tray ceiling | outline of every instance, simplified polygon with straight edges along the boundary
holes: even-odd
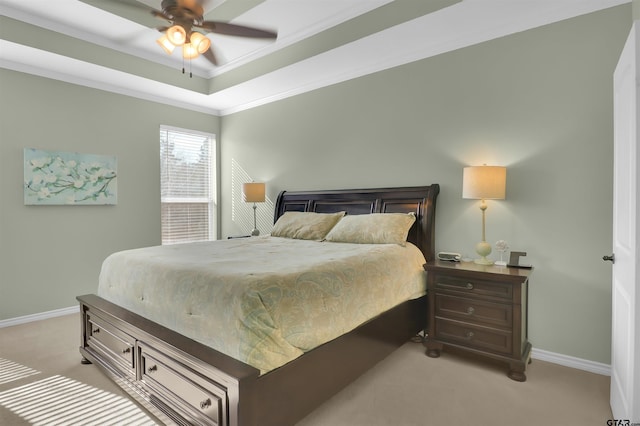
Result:
[[[202,57],[183,64],[188,74],[182,74],[183,61],[178,53],[168,56],[156,43],[159,33],[155,28],[167,23],[152,16],[145,8],[160,9],[160,0],[0,0],[0,67],[56,79],[218,115],[224,115],[261,105],[329,85],[539,26],[625,3],[631,0],[347,0],[204,0],[205,19],[278,30],[278,39],[272,41],[208,34],[220,62],[216,67]]]

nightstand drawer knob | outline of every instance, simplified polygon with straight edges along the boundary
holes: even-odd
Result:
[[[466,334],[466,339],[470,340],[471,339],[473,338],[475,334],[474,333],[473,331],[468,331]]]
[[[469,315],[473,315],[475,311],[476,310],[472,307],[468,307],[466,311],[466,314]]]
[[[467,289],[472,290],[474,287],[475,286],[471,283],[467,283],[466,286]]]

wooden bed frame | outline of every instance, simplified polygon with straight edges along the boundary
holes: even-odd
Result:
[[[257,369],[166,328],[94,295],[84,295],[77,298],[80,303],[82,320],[80,352],[84,363],[94,363],[152,414],[167,424],[201,424],[227,426],[284,426],[294,424],[426,327],[427,315],[426,296],[406,302],[380,315],[346,334],[308,352],[283,366],[262,375]],[[396,188],[299,192],[280,192],[275,207],[275,220],[286,211],[347,212],[353,214],[384,212],[415,212],[417,219],[407,238],[422,250],[427,260],[434,260],[435,205],[440,186],[434,184],[429,186]]]

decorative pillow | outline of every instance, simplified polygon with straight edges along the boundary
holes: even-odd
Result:
[[[289,238],[311,240],[323,240],[327,234],[340,220],[345,214],[344,210],[343,212],[331,213],[297,212],[286,212],[279,217],[271,233],[272,236]]]
[[[327,241],[366,244],[398,244],[404,246],[410,229],[416,219],[413,213],[406,214],[402,213],[372,213],[374,214],[352,215],[348,215],[341,219],[338,223],[328,234],[325,239]]]

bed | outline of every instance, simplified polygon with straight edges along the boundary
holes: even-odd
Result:
[[[405,290],[384,293],[384,285],[403,275],[402,282],[417,280],[404,276],[401,269],[415,269],[416,257],[409,267],[375,269],[380,260],[366,256],[392,256],[382,251],[417,251],[420,259],[434,259],[435,206],[439,185],[430,186],[376,189],[280,192],[275,207],[276,228],[288,218],[306,212],[320,216],[361,219],[371,213],[390,213],[412,217],[406,244],[353,244],[342,241],[335,231],[320,241],[281,238],[281,235],[228,240],[212,246],[223,248],[221,253],[208,245],[184,245],[186,251],[172,256],[173,249],[154,248],[128,253],[124,261],[118,254],[111,255],[103,265],[99,294],[79,296],[82,320],[80,350],[84,363],[94,363],[158,419],[168,424],[203,424],[237,426],[292,425],[426,327],[427,311],[426,295],[413,284]],[[321,263],[306,271],[315,261],[297,261],[290,253],[291,247],[301,255],[307,250],[335,250],[317,256],[335,260],[329,263],[340,263],[343,256],[361,259],[364,269],[349,266],[347,276],[372,284],[381,275],[382,293],[358,293],[350,302],[341,296],[334,306],[323,298],[322,308],[336,318],[343,310],[357,313],[351,323],[325,329],[326,318],[309,325],[314,333],[305,332],[298,326],[316,315],[297,299],[273,298],[298,308],[297,313],[261,331],[263,323],[278,320],[266,295],[294,293],[302,275],[310,283],[309,276],[325,277],[311,286],[317,290],[335,284],[336,280]],[[230,282],[232,274],[222,273],[234,259],[243,259],[240,268],[247,268],[242,282],[253,290],[250,298],[236,306],[233,298],[225,299],[218,292],[214,297],[194,278],[206,275],[197,257],[221,259],[216,269]],[[186,290],[179,284],[180,292],[167,297],[166,289],[152,294],[148,287],[125,284],[120,290],[108,283],[125,282],[120,274],[140,276],[142,270],[160,287],[182,279],[196,286]],[[199,301],[210,298],[222,300],[215,311],[230,311],[248,308],[240,313],[243,318],[256,317],[258,322],[251,322],[237,329],[223,317],[212,320],[204,316]],[[267,293],[258,288],[272,272],[270,268],[281,269],[295,278],[289,287],[269,285]],[[275,267],[260,255],[264,251],[283,252],[287,267]],[[243,328],[258,336],[251,345],[244,345],[239,339]],[[182,265],[163,271],[160,266],[168,263],[169,257],[182,258]],[[158,308],[148,300],[167,298]],[[282,344],[264,348],[263,342],[267,340]],[[189,321],[173,321],[176,316],[187,317]],[[156,265],[147,266],[149,257],[155,259]],[[368,307],[384,302],[372,312]],[[233,254],[225,261],[223,251]],[[187,300],[186,307],[176,302],[183,299]],[[284,282],[282,275],[278,275],[278,282]],[[125,292],[134,297],[120,297]],[[368,246],[375,246],[371,255]]]

